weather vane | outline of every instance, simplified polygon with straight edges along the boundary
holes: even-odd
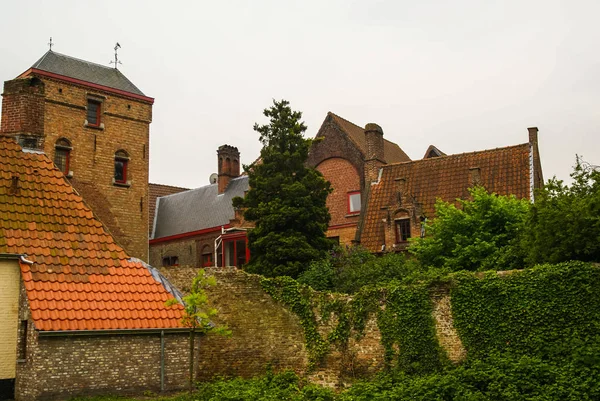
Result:
[[[114,61],[110,61],[110,64],[114,64],[116,66],[113,68],[118,69],[118,64],[122,64],[123,63],[119,60],[118,59],[118,49],[121,48],[121,45],[117,42],[114,48],[115,52],[115,59]]]
[[[53,42],[52,41],[52,37],[50,37],[50,40],[48,44],[49,46],[49,50],[52,51]]]

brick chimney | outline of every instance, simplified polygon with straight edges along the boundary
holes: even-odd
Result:
[[[4,85],[0,131],[1,134],[15,137],[22,146],[43,149],[44,130],[45,90],[43,82],[37,78],[23,78],[6,81]]]
[[[240,176],[240,154],[237,148],[229,145],[223,145],[218,148],[217,154],[218,156],[218,193],[220,194],[224,193],[231,179],[235,178]]]
[[[385,163],[384,158],[384,151],[383,130],[378,124],[370,123],[365,126],[365,132],[366,148],[364,172],[365,176],[365,184],[368,185],[372,182],[377,181],[379,170]]]
[[[544,182],[539,151],[538,144],[538,131],[539,131],[537,127],[528,127],[528,133],[531,156],[531,161],[530,172],[531,176],[530,189],[530,197],[532,201],[534,200],[535,190],[542,187]]]

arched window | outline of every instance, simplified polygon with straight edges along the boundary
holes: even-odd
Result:
[[[62,171],[64,175],[69,175],[70,161],[70,155],[72,148],[70,141],[64,138],[59,138],[55,145],[54,164]]]
[[[114,166],[114,182],[118,184],[127,184],[128,180],[128,171],[129,155],[124,150],[120,150],[115,153]]]
[[[213,259],[211,247],[208,245],[204,245],[202,249],[201,259],[201,263],[202,267],[209,267],[213,266]]]

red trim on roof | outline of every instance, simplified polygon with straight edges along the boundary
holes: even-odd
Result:
[[[91,87],[100,90],[107,92],[112,93],[142,101],[152,104],[154,103],[154,98],[136,94],[122,90],[105,86],[74,78],[33,68],[31,68],[26,71],[16,78],[21,78],[26,76],[30,74],[35,74],[68,82],[72,83]]]
[[[230,224],[226,224],[226,225],[214,227],[209,228],[190,232],[173,235],[154,239],[149,240],[149,244],[151,245],[178,239],[191,237],[208,233],[220,231],[221,227],[226,228],[231,228]]]

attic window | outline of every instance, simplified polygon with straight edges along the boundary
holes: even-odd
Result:
[[[395,220],[396,243],[400,243],[407,242],[411,236],[410,221],[409,217],[404,219],[399,219]]]

